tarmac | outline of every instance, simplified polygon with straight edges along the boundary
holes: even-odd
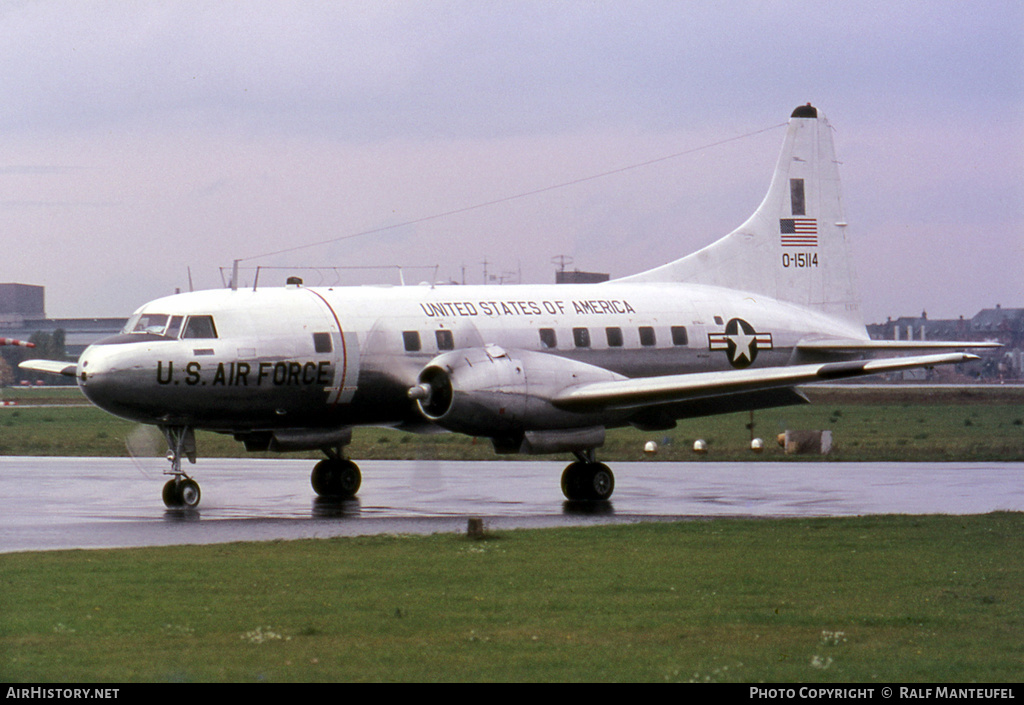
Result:
[[[599,524],[722,518],[829,517],[881,514],[978,514],[996,511],[1024,511],[1024,463],[955,463],[721,462],[627,462],[610,464],[616,476],[616,490],[609,503],[567,503],[560,491],[560,475],[566,463],[547,460],[464,462],[438,461],[359,461],[364,483],[355,501],[328,502],[314,496],[308,477],[315,461],[286,459],[203,459],[186,469],[201,485],[203,496],[198,510],[166,510],[161,499],[164,459],[1,457],[0,462],[0,552],[203,544],[385,534],[466,533],[469,518],[482,518],[485,531]]]

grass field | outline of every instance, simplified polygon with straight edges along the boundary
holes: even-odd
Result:
[[[732,520],[503,532],[478,542],[456,535],[400,536],[117,550],[0,554],[0,682],[359,681],[932,682],[1019,682],[1024,666],[1024,514],[997,513],[983,516],[876,517],[793,520]],[[831,429],[837,441],[832,460],[1024,460],[1024,401],[1019,390],[891,396],[875,391],[811,392],[817,404],[755,413],[753,434],[769,440],[787,428]],[[85,405],[75,389],[51,395],[39,406],[38,390],[19,390],[21,406],[0,408],[0,455],[123,455],[134,426]],[[605,459],[639,459],[644,441],[657,440],[660,459],[791,461],[773,442],[758,456],[748,451],[750,414],[736,414],[683,422],[671,432],[613,431],[600,455]],[[488,442],[451,435],[421,437],[380,429],[362,429],[349,449],[353,458],[495,458]],[[199,433],[200,455],[244,455],[231,438]],[[696,437],[709,442],[709,454],[696,457],[690,449]]]
[[[806,390],[814,404],[685,420],[671,431],[647,433],[632,429],[611,430],[599,456],[605,460],[636,460],[644,456],[643,445],[651,439],[659,444],[658,460],[791,460],[775,442],[776,436],[788,429],[832,430],[835,445],[829,460],[873,461],[894,460],[933,461],[956,460],[997,461],[1024,460],[1024,390],[992,387],[981,390],[899,391],[854,387],[850,389]],[[126,456],[126,439],[139,428],[88,405],[76,388],[65,390],[3,390],[22,405],[0,409],[0,455]],[[347,454],[356,459],[496,459],[489,441],[450,434],[421,436],[385,429],[357,429]],[[246,457],[243,447],[229,437],[200,431],[196,436],[200,457]],[[756,456],[748,449],[752,435],[766,440],[766,451]],[[699,438],[708,444],[708,454],[697,457],[692,451],[693,442]],[[156,447],[152,453],[162,455],[165,448]]]
[[[797,520],[737,520],[503,532],[480,542],[454,535],[358,538],[192,547],[0,555],[3,609],[0,613],[0,681],[55,681],[366,681],[941,682],[1018,682],[1024,665],[1024,514],[999,514],[969,517],[881,517]]]

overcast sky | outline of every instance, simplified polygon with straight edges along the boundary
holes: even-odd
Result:
[[[217,288],[230,264],[293,267],[309,284],[399,280],[396,272],[327,269],[332,266],[404,265],[406,282],[437,278],[480,283],[484,273],[531,282],[553,282],[555,255],[573,257],[573,267],[624,276],[688,254],[736,227],[757,207],[766,189],[792,108],[812,101],[832,122],[867,322],[928,311],[929,318],[969,317],[985,306],[1024,306],[1024,4],[1015,1],[807,2],[490,1],[248,2],[0,2],[0,281],[46,285],[49,316],[125,316],[146,301],[187,287]],[[288,270],[262,271],[260,283],[281,284]],[[587,178],[680,153],[677,157],[593,179]]]

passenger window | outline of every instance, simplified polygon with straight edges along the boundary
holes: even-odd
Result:
[[[212,316],[204,315],[198,316],[189,316],[183,333],[181,338],[192,339],[213,339],[217,338],[216,330]]]
[[[437,330],[435,333],[438,350],[454,350],[454,340],[452,331],[448,330]]]
[[[687,332],[685,326],[672,326],[671,331],[672,341],[674,346],[684,346],[688,345],[688,341]]]
[[[714,315],[714,320],[717,325],[723,325],[723,319],[721,316],[717,315],[715,317]]]
[[[557,347],[557,337],[554,329],[548,328],[541,328],[539,331],[540,339],[542,348],[549,349],[553,349]]]
[[[652,347],[656,345],[656,337],[654,327],[644,326],[638,328],[641,346]]]
[[[590,347],[590,337],[588,328],[573,328],[573,333],[574,343],[577,348],[586,348]]]
[[[329,353],[333,351],[333,347],[330,333],[323,332],[319,333],[313,333],[314,348],[316,353]]]
[[[606,330],[607,343],[609,347],[623,347],[623,336],[621,328],[617,327],[608,327]]]
[[[421,343],[420,336],[418,331],[404,331],[403,334],[404,347],[407,352],[416,352],[421,350]]]

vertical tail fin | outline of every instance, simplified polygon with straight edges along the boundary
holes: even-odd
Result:
[[[853,268],[846,237],[838,170],[829,123],[817,109],[809,104],[797,108],[792,114],[779,159],[766,197],[752,216],[732,233],[691,255],[654,269],[624,278],[619,281],[650,282],[689,282],[739,289],[802,305],[863,328]]]

